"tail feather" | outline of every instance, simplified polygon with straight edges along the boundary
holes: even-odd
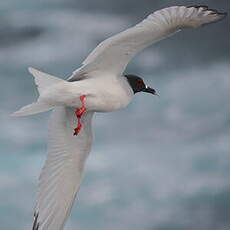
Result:
[[[64,80],[48,74],[35,69],[31,67],[29,67],[28,70],[33,76],[39,92],[40,94],[45,90],[51,86],[58,83],[63,82]]]
[[[50,105],[37,102],[30,104],[23,107],[17,111],[11,114],[11,116],[15,117],[18,116],[24,116],[36,114],[42,112],[48,111],[48,110],[52,109],[52,105],[51,107]]]
[[[30,67],[31,68],[28,68],[29,71],[33,76],[38,89],[40,95],[44,93],[47,89],[58,83],[63,82],[64,82],[64,80],[53,76],[42,72]],[[38,98],[38,101],[31,104],[27,105],[23,107],[19,110],[13,113],[11,116],[24,116],[36,114],[38,113],[47,111],[53,108],[54,107],[48,104],[44,103],[42,103]]]

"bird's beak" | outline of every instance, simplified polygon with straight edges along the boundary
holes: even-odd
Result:
[[[157,91],[152,88],[147,86],[146,85],[145,89],[142,90],[143,92],[150,93],[154,95],[160,96],[155,92]]]

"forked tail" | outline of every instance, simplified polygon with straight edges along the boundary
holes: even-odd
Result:
[[[37,86],[38,91],[40,95],[51,86],[60,82],[64,80],[39,71],[33,68],[28,68],[29,72],[33,75],[35,83]],[[53,106],[48,104],[42,103],[38,101],[31,104],[25,106],[20,109],[12,114],[10,115],[13,116],[24,116],[31,115],[47,111],[53,108]]]

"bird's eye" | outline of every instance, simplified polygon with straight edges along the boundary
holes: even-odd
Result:
[[[143,80],[137,80],[138,85],[139,84],[143,84]]]

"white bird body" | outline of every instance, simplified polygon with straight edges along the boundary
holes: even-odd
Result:
[[[42,103],[51,105],[52,107],[57,106],[64,106],[68,107],[81,108],[81,102],[79,98],[82,95],[86,95],[85,104],[87,111],[102,112],[109,112],[123,108],[127,106],[130,102],[134,94],[130,86],[125,77],[109,76],[109,74],[101,73],[97,73],[99,76],[95,78],[90,78],[85,80],[70,82],[64,80],[50,87],[46,90],[40,94],[38,101]],[[107,85],[111,85],[111,87],[106,87]]]
[[[46,111],[53,109],[49,124],[48,147],[48,154],[46,162],[42,170],[39,180],[38,194],[34,218],[33,230],[62,230],[71,209],[74,199],[79,188],[85,161],[90,151],[93,137],[91,124],[94,112],[108,112],[123,108],[128,105],[133,97],[134,93],[142,91],[154,94],[156,91],[144,85],[143,80],[137,77],[124,76],[123,73],[129,61],[143,49],[158,41],[170,36],[184,28],[194,28],[219,21],[225,17],[227,13],[220,13],[205,6],[192,6],[190,7],[178,6],[163,9],[151,14],[144,20],[135,26],[107,39],[97,46],[90,55],[86,58],[81,67],[77,69],[67,81],[50,75],[31,68],[29,70],[34,77],[40,96],[36,102],[26,106],[17,111],[12,115],[19,116],[24,116]],[[75,121],[76,107],[78,119],[82,118],[82,127],[77,136],[73,136],[73,128]],[[81,107],[87,111],[79,110]],[[84,94],[84,103],[82,98]],[[85,102],[85,108],[82,107]]]

